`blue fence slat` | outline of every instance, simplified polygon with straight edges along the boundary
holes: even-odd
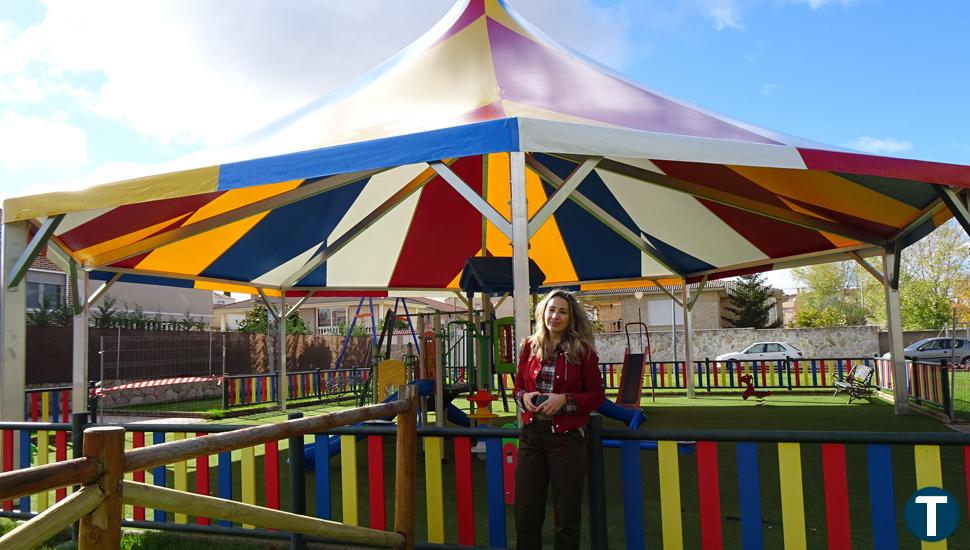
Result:
[[[164,487],[166,486],[166,468],[164,465],[152,468],[153,482],[154,485]],[[165,522],[167,516],[166,511],[158,509],[154,509],[153,514],[154,521],[161,522]],[[153,432],[152,437],[152,444],[158,444],[165,443],[165,432]]]
[[[640,448],[639,441],[633,440],[622,440],[620,444],[621,452],[621,468],[623,483],[623,502],[626,545],[627,550],[641,550],[645,548],[644,533],[643,496],[640,467]]]
[[[493,548],[507,548],[506,522],[504,496],[504,483],[502,445],[501,440],[497,438],[489,438],[485,440],[486,450],[486,468],[488,515],[489,545]]]
[[[218,454],[218,497],[227,500],[232,500],[232,463],[231,452],[223,452]],[[228,520],[220,520],[219,525],[225,527],[232,527],[232,522]]]
[[[49,391],[50,411],[50,418],[45,421],[52,422],[60,422],[60,401],[59,396],[57,391]]]
[[[323,519],[332,519],[331,496],[331,486],[329,462],[329,436],[322,434],[316,434],[314,438],[315,478],[315,490],[316,512],[317,517]]]
[[[762,519],[760,495],[760,481],[758,461],[758,448],[756,443],[737,443],[736,450],[738,469],[738,482],[741,517],[741,526],[742,546],[743,550],[761,550],[764,546],[762,528]]]
[[[873,539],[873,547],[881,549],[898,549],[898,541],[894,494],[892,481],[893,475],[890,445],[867,445],[867,457],[871,515]]]
[[[20,461],[19,468],[24,469],[29,468],[31,464],[31,436],[32,432],[28,430],[21,430],[20,435],[21,439],[20,444]],[[30,495],[19,498],[21,513],[26,513],[30,512]]]

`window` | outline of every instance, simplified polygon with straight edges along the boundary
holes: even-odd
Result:
[[[346,307],[336,307],[332,308],[317,308],[317,326],[321,328],[328,327],[336,327],[342,325],[347,324],[348,320],[347,311]]]
[[[779,344],[775,343],[769,343],[771,344],[766,344],[766,352],[783,352],[785,351],[783,347]]]
[[[763,353],[765,350],[765,345],[763,344],[756,344],[745,350],[744,354],[745,353]]]
[[[66,274],[60,273],[29,270],[27,274],[27,286],[26,307],[30,309],[39,309],[45,297],[47,299],[50,308],[59,308],[66,304]]]

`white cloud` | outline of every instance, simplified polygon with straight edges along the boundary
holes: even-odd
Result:
[[[909,141],[898,140],[894,138],[876,138],[868,136],[862,136],[846,144],[846,146],[857,150],[875,154],[894,153],[906,152],[912,150],[912,145]]]
[[[83,166],[88,162],[87,145],[87,136],[81,128],[68,124],[62,119],[55,118],[27,117],[11,111],[4,111],[0,117],[0,166],[11,171],[15,171],[36,166],[59,167]]]
[[[771,95],[779,88],[778,84],[772,83],[767,83],[761,86],[761,95]]]
[[[518,0],[510,3],[512,9],[541,30],[563,44],[580,52],[608,66],[619,68],[631,62],[635,54],[643,48],[635,44],[633,22],[629,2],[623,2],[614,7],[598,6],[589,0]]]
[[[857,0],[789,0],[789,2],[796,4],[803,4],[807,5],[813,10],[822,8],[823,7],[834,4],[840,4],[845,7],[847,7],[857,2]]]
[[[714,7],[709,10],[709,17],[714,20],[715,28],[718,30],[730,29],[739,30],[743,30],[743,24],[741,23],[740,14],[736,7],[727,2],[728,5]]]
[[[83,3],[70,0],[48,0],[45,21],[20,33],[0,30],[0,52],[19,52],[16,67],[33,66],[48,77],[32,90],[64,95],[98,116],[114,119],[162,144],[201,146],[233,140],[339,87],[390,57],[430,28],[450,8],[451,0],[413,0],[408,2],[300,0],[233,3],[231,9],[218,0],[176,0],[169,2],[129,2],[122,0]],[[592,0],[569,0],[569,9],[562,9],[561,1],[547,0],[519,2],[523,15],[556,39],[612,66],[625,64],[634,48],[624,7],[608,8],[595,6]],[[17,88],[5,80],[0,66],[0,96],[11,96]]]

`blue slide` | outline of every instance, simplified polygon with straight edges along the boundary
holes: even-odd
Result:
[[[463,411],[450,402],[455,398],[446,394],[446,418],[451,422],[463,427],[471,427],[471,421]],[[304,462],[306,469],[311,471],[315,470],[316,454],[316,445],[312,443],[306,445],[304,449]],[[426,397],[434,396],[434,381],[428,380],[420,380],[410,383],[417,387],[419,396]],[[331,458],[340,452],[340,437],[332,434],[328,439],[328,458]],[[396,392],[386,398],[382,403],[386,403],[398,400]],[[394,417],[389,417],[382,420],[391,421]],[[364,436],[358,436],[358,440]]]
[[[597,412],[609,418],[621,421],[631,430],[635,430],[642,424],[646,422],[646,414],[639,408],[633,408],[623,407],[611,401],[607,400],[597,408]]]
[[[599,413],[609,418],[621,421],[631,430],[635,430],[642,424],[646,422],[646,414],[639,408],[631,408],[623,407],[611,401],[606,400],[597,410]],[[688,454],[694,451],[694,442],[678,442],[678,451],[682,454]],[[641,450],[657,450],[657,441],[639,441],[639,446]],[[603,440],[603,447],[619,448],[621,443],[617,440]]]

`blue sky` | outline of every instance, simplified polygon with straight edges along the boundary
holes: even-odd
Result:
[[[153,172],[153,166],[242,135],[340,86],[388,57],[424,32],[451,6],[449,0],[358,0],[350,3],[325,0],[272,0],[227,3],[216,0],[124,1],[18,0],[0,3],[0,197],[75,188]],[[904,1],[894,0],[509,0],[512,7],[556,39],[628,75],[632,80],[714,111],[792,135],[869,152],[970,165],[970,3],[965,0]],[[779,286],[791,286],[784,274],[771,278]]]

